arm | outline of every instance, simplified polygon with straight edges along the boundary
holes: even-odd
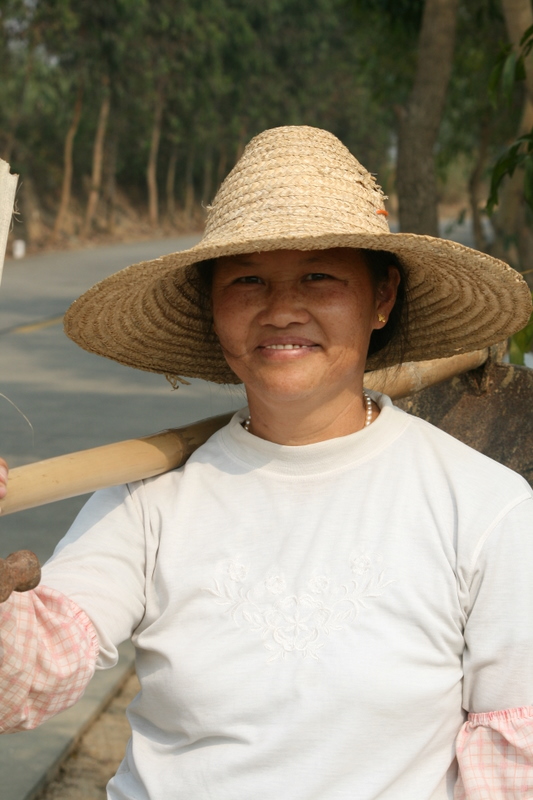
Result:
[[[474,557],[469,577],[469,602],[466,611],[464,666],[464,707],[469,715],[456,740],[459,775],[455,791],[455,800],[517,800],[533,795],[533,582],[531,578],[531,566],[533,562],[533,499],[527,499],[511,509],[487,532]]]
[[[15,565],[18,553],[13,560],[1,561],[3,581],[1,590],[0,617],[0,733],[33,728],[58,712],[71,705],[80,697],[93,674],[98,647],[94,629],[84,613],[59,592],[42,587],[24,594],[16,593],[9,595],[13,585],[18,583],[9,567]],[[5,496],[8,472],[6,461],[0,458],[0,498]],[[34,556],[32,564],[35,579],[29,584],[33,586],[38,582],[38,563]]]
[[[84,612],[61,593],[47,587],[42,586],[25,594],[13,593],[8,600],[0,605],[0,733],[34,728],[53,715],[75,703],[82,695],[93,674],[98,653],[98,643],[94,629]]]
[[[99,649],[96,669],[113,667],[118,661],[118,645],[131,637],[143,618],[145,611],[147,549],[154,539],[156,550],[157,532],[155,537],[143,503],[138,496],[145,497],[143,484],[107,488],[94,494],[82,509],[68,533],[58,545],[51,559],[42,567],[42,584],[62,592],[87,614],[97,633]]]
[[[43,585],[25,594],[13,594],[0,608],[0,731],[11,731],[34,727],[79,699],[96,668],[113,666],[118,659],[117,646],[131,635],[144,613],[145,553],[144,526],[138,514],[143,511],[127,487],[117,487],[94,496],[82,511],[67,535],[59,544],[52,559],[43,569]]]

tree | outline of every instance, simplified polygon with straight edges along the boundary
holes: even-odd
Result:
[[[81,84],[78,88],[78,93],[71,122],[65,138],[63,160],[63,179],[61,193],[61,198],[53,230],[53,238],[57,238],[62,233],[67,216],[70,203],[72,185],[73,167],[73,151],[74,139],[78,130],[82,109],[83,90]]]
[[[458,5],[458,0],[426,0],[419,39],[417,68],[412,90],[407,104],[399,113],[398,141],[397,183],[400,225],[402,231],[438,236],[437,195],[437,185],[435,163],[435,148],[443,113],[447,88],[452,68]]]
[[[492,217],[493,226],[496,232],[495,255],[511,262],[514,267],[520,271],[526,271],[533,262],[533,237],[532,212],[528,205],[524,191],[527,163],[517,164],[502,187],[499,205]],[[531,51],[523,54],[521,42],[523,36],[533,25],[533,12],[530,0],[501,0],[512,56],[510,64],[520,59],[524,88],[520,120],[515,135],[519,139],[528,135],[533,128],[533,55]],[[533,290],[533,275],[529,272],[525,276]]]
[[[209,203],[218,184],[232,166],[249,138],[264,128],[286,124],[308,124],[323,127],[338,135],[366,166],[388,178],[394,104],[407,106],[416,66],[415,46],[423,9],[423,0],[380,0],[364,3],[360,0],[318,0],[310,6],[303,0],[279,0],[264,4],[251,4],[246,0],[122,0],[76,0],[4,0],[12,5],[15,23],[0,29],[0,49],[4,37],[10,57],[22,53],[13,72],[13,87],[23,85],[31,29],[39,32],[33,66],[27,81],[28,113],[15,120],[17,88],[10,89],[9,101],[0,110],[2,128],[17,127],[16,153],[21,157],[21,171],[35,169],[35,187],[49,213],[57,211],[61,186],[68,189],[57,231],[63,227],[71,193],[78,206],[85,202],[84,232],[90,234],[104,186],[119,186],[132,198],[146,197],[152,224],[158,223],[161,188],[166,187],[167,213],[172,219],[175,196],[191,210],[193,196]],[[390,31],[381,51],[376,46],[385,28],[384,16]],[[400,14],[403,23],[393,30],[389,24],[391,16]],[[22,7],[30,9],[30,26],[23,22]],[[348,2],[359,9],[360,15],[348,13]],[[64,170],[60,168],[58,152],[65,152]],[[25,44],[19,51],[17,37]],[[0,95],[7,89],[0,81]]]

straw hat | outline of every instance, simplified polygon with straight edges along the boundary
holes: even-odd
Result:
[[[270,129],[254,138],[222,185],[209,211],[202,241],[191,249],[133,265],[95,285],[72,305],[65,316],[65,333],[83,348],[133,367],[164,374],[173,382],[183,377],[197,377],[220,383],[240,382],[226,363],[194,280],[195,263],[227,255],[287,249],[303,250],[345,247],[389,250],[398,256],[407,274],[409,304],[406,362],[439,358],[486,347],[500,341],[526,325],[531,309],[531,295],[523,278],[507,264],[454,242],[410,233],[390,234],[384,208],[384,195],[371,176],[333,134],[303,125]],[[397,362],[393,350],[387,347],[379,353],[379,367],[389,366]],[[367,362],[367,369],[377,364],[375,355]]]

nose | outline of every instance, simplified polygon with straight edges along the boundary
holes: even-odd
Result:
[[[272,281],[265,296],[265,304],[258,317],[259,324],[270,325],[280,328],[284,328],[294,323],[304,324],[310,320],[310,314],[307,310],[301,290],[297,282],[289,280]]]

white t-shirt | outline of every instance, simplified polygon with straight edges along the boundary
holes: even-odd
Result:
[[[107,788],[111,800],[442,800],[453,797],[455,738],[467,711],[484,712],[533,703],[533,494],[524,479],[421,420],[409,416],[381,397],[382,413],[370,427],[349,436],[300,447],[279,446],[242,430],[243,411],[196,452],[184,467],[160,477],[99,492],[88,503],[44,570],[43,583],[63,591],[85,610],[99,633],[101,668],[115,664],[118,644],[131,636],[137,649],[137,669],[142,689],[128,711],[133,733],[125,760]]]

